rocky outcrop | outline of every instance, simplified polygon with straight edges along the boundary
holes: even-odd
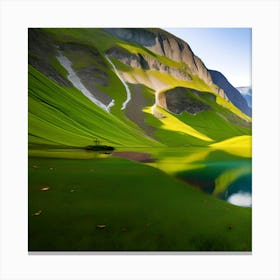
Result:
[[[101,102],[107,106],[112,102],[112,98],[99,88],[100,85],[104,86],[108,86],[108,80],[109,78],[106,72],[108,66],[105,60],[98,50],[92,46],[89,48],[88,46],[76,43],[60,43],[57,47],[58,50],[66,56],[70,60],[75,73],[87,90]]]
[[[175,114],[180,114],[184,112],[187,112],[191,114],[196,114],[203,111],[211,109],[210,108],[210,106],[205,104],[197,98],[195,98],[195,95],[199,96],[200,92],[189,88],[178,87],[159,93],[157,99],[158,105],[162,107]]]
[[[235,87],[233,87],[223,74],[217,71],[213,70],[208,70],[211,75],[213,82],[221,88],[225,93],[230,101],[238,108],[244,113],[249,116],[251,116],[252,112],[243,96],[240,93]]]
[[[71,83],[51,64],[52,58],[56,52],[55,46],[54,48],[55,43],[51,37],[44,31],[39,29],[28,28],[28,53],[29,51],[28,59],[28,63],[55,82],[63,86],[71,87]]]
[[[155,70],[160,72],[169,74],[180,80],[192,80],[191,76],[187,73],[187,69],[181,69],[183,70],[173,67],[171,67],[162,63],[157,59],[150,55],[144,55],[139,53],[137,54],[133,54],[126,50],[122,48],[118,47],[112,47],[105,53],[109,56],[112,57],[133,68],[140,68],[144,70]]]
[[[148,65],[146,60],[144,59],[142,55],[138,54],[138,55],[130,53],[130,52],[122,48],[118,47],[113,47],[106,51],[106,55],[110,57],[112,57],[133,68],[141,68],[145,70],[146,70],[150,69],[149,65]]]
[[[61,43],[56,41],[48,35],[48,33],[41,29],[36,29],[30,28],[28,31],[28,48],[29,54],[28,59],[28,63],[54,81],[61,85],[69,87],[72,86],[71,82],[62,75],[54,62],[54,57],[58,56],[60,52],[66,53],[71,56],[71,60],[74,64],[85,57],[89,58],[87,63],[76,69],[78,77],[86,84],[90,91],[96,90],[96,88],[90,88],[95,84],[100,84],[104,86],[108,86],[108,76],[106,73],[106,69],[107,65],[98,50],[91,46],[90,49],[88,46],[76,43]]]
[[[97,49],[93,47],[89,48],[89,47],[81,44],[73,43],[65,43],[63,44],[59,44],[58,49],[63,52],[67,55],[71,56],[71,60],[78,75],[85,84],[90,80],[89,84],[99,84],[103,86],[108,86],[108,76],[105,70],[107,66],[105,61],[102,56]]]
[[[158,29],[120,28],[110,28],[104,30],[112,35],[117,37],[122,40],[132,43],[140,44],[158,55],[165,56],[177,62],[183,62],[188,66],[189,70],[192,74],[196,75],[206,83],[206,84],[211,85],[213,84],[211,77],[207,69],[201,59],[194,55],[190,47],[187,43],[171,34],[165,31]],[[223,93],[213,85],[213,90],[219,94]]]
[[[157,31],[156,44],[153,46],[145,46],[150,50],[160,55],[165,56],[175,61],[180,62],[187,64],[191,73],[198,76],[200,78],[208,85],[212,85],[211,77],[207,70],[207,69],[201,59],[194,55],[190,47],[187,43],[171,34],[163,31]]]

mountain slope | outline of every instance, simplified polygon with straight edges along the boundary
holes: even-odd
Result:
[[[80,147],[92,144],[92,140],[98,138],[105,145],[138,147],[149,146],[180,146],[197,145],[204,146],[233,137],[251,134],[251,119],[243,113],[229,101],[223,90],[213,83],[211,76],[201,60],[194,55],[187,43],[160,29],[29,29],[29,142],[30,146],[39,145],[62,145]]]
[[[72,146],[85,146],[91,143],[94,138],[100,139],[102,143],[117,146],[149,146],[158,145],[156,141],[149,139],[142,134],[136,132],[128,125],[122,122],[115,116],[107,113],[78,92],[75,88],[71,89],[60,86],[49,79],[30,66],[29,71],[29,143],[34,144],[38,143],[38,139],[40,139],[40,143],[44,143],[48,144],[52,142],[56,144]]]
[[[240,93],[237,89],[232,86],[223,74],[217,71],[211,70],[208,71],[210,72],[213,82],[223,89],[227,96],[230,101],[238,108],[243,112],[249,116],[251,116],[252,112],[243,96]]]

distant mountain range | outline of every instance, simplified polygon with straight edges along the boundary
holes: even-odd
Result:
[[[185,146],[194,145],[205,146],[234,137],[251,134],[251,111],[241,93],[231,85],[221,72],[207,69],[202,60],[196,56],[186,42],[165,31],[155,28],[88,28],[59,28],[37,29],[30,28],[28,36],[29,88],[28,98],[29,102],[29,146],[54,145],[82,146],[92,144],[92,139],[99,139],[104,145],[141,147],[146,146]]]
[[[242,95],[245,99],[246,100],[249,107],[252,108],[252,88],[247,86],[248,87],[237,87],[237,89]]]

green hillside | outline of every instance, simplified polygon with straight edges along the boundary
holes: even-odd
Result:
[[[140,132],[136,131],[113,115],[106,112],[91,102],[78,91],[74,88],[65,88],[55,83],[30,66],[29,69],[29,93],[28,97],[29,103],[29,143],[31,146],[35,144],[48,144],[52,143],[61,145],[81,147],[92,144],[92,140],[96,137],[101,140],[103,144],[118,146],[153,146],[160,145],[156,142],[147,138]]]
[[[210,87],[197,77],[190,73],[187,66],[165,57],[159,56],[142,46],[124,42],[112,36],[101,29],[32,29],[29,44],[29,63],[34,66],[29,66],[29,141],[30,147],[35,144],[57,144],[80,147],[91,144],[93,138],[98,138],[104,145],[121,146],[181,146],[196,145],[203,146],[232,137],[251,134],[250,119],[242,114],[238,109],[212,92]],[[164,119],[156,118],[150,111],[155,102],[155,91],[145,79],[152,79],[158,83],[166,84],[164,91],[179,86],[186,88],[186,94],[190,94],[188,88],[200,91],[202,95],[198,98],[208,105],[210,109],[195,115],[185,112],[179,115],[168,112],[162,114],[168,117]],[[105,52],[114,46],[118,46],[133,54],[144,54],[153,58],[168,66],[177,67],[186,72],[193,77],[191,81],[179,80],[171,75],[151,70],[144,70],[126,65],[116,59],[111,58],[119,72],[131,79],[134,77],[134,82],[128,83],[132,93],[130,109],[121,110],[122,105],[126,98],[126,92],[122,83],[105,58]],[[94,82],[89,83],[86,79],[82,80],[86,87],[91,87],[105,98],[115,100],[109,114],[94,104],[69,82],[67,70],[58,62],[58,57],[61,53],[71,61],[73,70],[95,78]],[[179,127],[174,126],[174,122],[181,123],[184,127],[181,132]],[[135,86],[143,86],[135,93]],[[163,112],[164,108],[158,108]],[[190,126],[190,130],[184,129]]]

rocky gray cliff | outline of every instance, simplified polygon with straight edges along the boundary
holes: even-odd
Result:
[[[180,80],[190,80],[192,79],[190,75],[188,73],[186,68],[184,69],[180,69],[173,67],[171,67],[160,62],[160,61],[153,57],[149,55],[135,54],[133,54],[122,48],[118,47],[113,47],[108,50],[107,50],[106,54],[113,57],[117,59],[123,63],[134,68],[140,68],[146,70],[154,70],[169,74]]]
[[[248,105],[245,99],[235,87],[233,87],[223,74],[217,71],[213,70],[208,70],[211,75],[213,82],[217,85],[222,89],[223,89],[225,93],[231,102],[244,113],[249,116],[251,116],[252,112],[251,108]]]
[[[131,43],[140,44],[144,46],[144,47],[158,55],[165,56],[177,62],[182,62],[188,65],[188,69],[187,70],[201,79],[208,85],[213,85],[213,90],[227,100],[227,97],[223,90],[214,85],[211,76],[206,67],[199,57],[195,56],[189,45],[181,39],[163,30],[154,28],[149,29],[129,28],[106,28],[105,31],[122,40]],[[167,69],[165,65],[158,65],[153,61],[148,62],[144,64],[153,69],[158,70],[158,68],[166,72],[168,72],[177,77],[189,79],[190,78],[185,71],[179,71],[175,69]],[[138,58],[138,64],[141,64],[140,58]],[[119,54],[117,58],[121,58]],[[135,56],[134,60],[137,59]]]

